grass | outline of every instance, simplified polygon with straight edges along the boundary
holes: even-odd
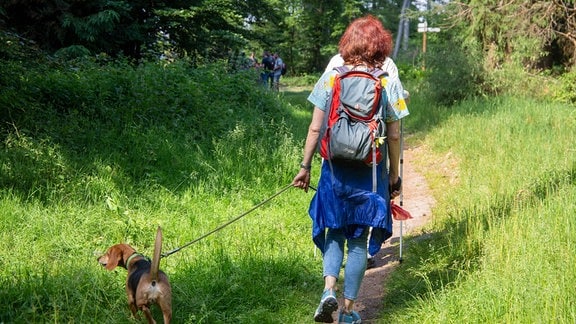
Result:
[[[216,68],[194,71],[182,66],[100,69],[91,65],[87,68],[31,73],[21,78],[1,78],[0,98],[12,115],[0,114],[3,122],[0,160],[0,322],[13,323],[45,322],[89,322],[132,323],[126,303],[124,270],[107,272],[98,265],[95,258],[113,243],[126,242],[150,256],[156,227],[163,226],[165,252],[177,248],[232,220],[288,185],[297,170],[312,108],[304,102],[306,93],[271,93],[254,86],[252,76],[227,76]],[[416,164],[426,174],[438,202],[427,236],[407,238],[404,261],[387,283],[381,323],[574,322],[575,239],[574,212],[576,155],[573,146],[576,118],[573,106],[508,97],[470,100],[449,108],[431,105],[414,90],[406,127],[409,144],[427,148]],[[322,287],[320,258],[310,239],[310,221],[306,212],[312,194],[290,189],[236,222],[162,260],[161,266],[171,278],[174,294],[174,323],[309,323]],[[18,101],[12,100],[16,88],[20,94]],[[317,176],[319,162],[314,164],[313,175]],[[10,73],[11,64],[2,67]]]
[[[3,139],[0,154],[0,285],[0,322],[90,322],[131,323],[124,290],[125,270],[106,271],[96,263],[96,257],[112,244],[125,241],[142,253],[151,255],[155,228],[159,225],[163,227],[165,252],[194,240],[235,218],[288,185],[297,170],[300,158],[303,123],[309,118],[304,107],[286,106],[275,94],[263,91],[250,81],[252,76],[235,75],[226,77],[218,70],[189,71],[185,66],[164,67],[147,65],[134,69],[126,66],[105,70],[87,68],[46,72],[50,83],[33,71],[28,78],[0,80],[20,90],[23,102],[34,102],[33,92],[44,92],[46,105],[30,105],[26,116],[17,114],[17,107],[8,107],[13,113],[11,127],[2,128]],[[180,323],[276,323],[278,318],[304,320],[315,303],[317,291],[322,287],[317,278],[321,266],[310,239],[310,226],[306,208],[311,196],[295,189],[290,189],[235,223],[162,260],[161,266],[170,277],[174,291],[174,321]],[[67,93],[74,94],[76,100],[69,105],[61,98]],[[153,76],[172,81],[165,84]]]
[[[576,115],[573,107],[546,102],[537,102],[518,98],[505,97],[489,100],[470,100],[452,108],[438,126],[428,133],[423,141],[430,150],[427,161],[420,161],[421,169],[436,181],[432,184],[439,202],[433,213],[436,221],[427,229],[430,238],[409,241],[404,264],[393,276],[385,303],[385,310],[382,322],[424,323],[452,322],[457,323],[511,322],[515,323],[556,322],[572,323],[576,318],[574,311],[576,296],[570,284],[575,278],[576,238],[573,219],[576,170],[576,153],[571,139],[575,136]],[[448,155],[457,161],[457,169],[445,170],[437,168]],[[457,181],[449,184],[447,174]]]

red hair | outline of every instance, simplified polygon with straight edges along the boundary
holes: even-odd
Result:
[[[339,45],[339,51],[346,64],[355,65],[365,64],[369,67],[381,67],[384,61],[390,54],[392,47],[392,34],[388,30],[384,28],[381,22],[375,17],[371,15],[367,15],[353,21],[347,28],[340,40]]]

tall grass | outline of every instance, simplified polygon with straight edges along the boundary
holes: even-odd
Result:
[[[131,323],[124,290],[125,270],[105,271],[95,260],[111,244],[127,242],[143,254],[151,255],[155,228],[159,225],[163,227],[165,252],[194,240],[235,218],[288,185],[297,170],[301,154],[303,125],[311,118],[309,108],[285,105],[274,92],[263,91],[252,73],[230,74],[218,67],[193,70],[184,65],[161,66],[152,64],[135,68],[121,64],[107,68],[90,64],[72,69],[65,68],[43,71],[20,69],[25,75],[16,79],[3,78],[2,83],[8,85],[0,94],[10,113],[3,115],[0,171],[0,322],[12,323],[43,322],[92,322]],[[311,196],[295,189],[286,192],[233,224],[162,260],[161,266],[170,277],[174,292],[174,321],[178,323],[270,323],[308,318],[322,284],[318,277],[320,266],[310,239],[310,226],[306,208]],[[15,89],[19,89],[21,99],[17,102],[9,101]]]
[[[394,275],[385,302],[384,322],[467,323],[489,323],[502,322],[519,323],[550,322],[573,323],[576,319],[575,307],[576,295],[571,283],[575,280],[576,242],[575,222],[573,216],[576,173],[576,152],[572,143],[576,132],[576,111],[571,106],[507,97],[488,100],[469,100],[452,108],[438,126],[425,136],[424,144],[430,147],[429,160],[419,164],[433,179],[441,179],[434,186],[439,203],[434,210],[435,224],[427,229],[430,233],[428,238],[409,241],[404,263]],[[445,170],[437,167],[448,157],[455,159],[457,167]],[[441,172],[444,178],[432,175]]]

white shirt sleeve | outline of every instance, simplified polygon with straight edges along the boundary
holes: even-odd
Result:
[[[338,55],[333,56],[327,66],[325,70],[325,72],[332,70],[336,67],[342,66],[344,63],[344,61],[340,54],[336,54]]]
[[[384,71],[388,73],[389,77],[394,78],[398,78],[399,76],[397,67],[391,58],[387,57],[383,64],[382,69]]]

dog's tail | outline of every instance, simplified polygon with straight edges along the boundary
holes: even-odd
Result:
[[[153,281],[154,282],[158,280],[159,265],[161,256],[162,240],[162,231],[160,226],[158,226],[158,227],[155,240],[154,248],[154,252],[151,264],[150,274]]]

